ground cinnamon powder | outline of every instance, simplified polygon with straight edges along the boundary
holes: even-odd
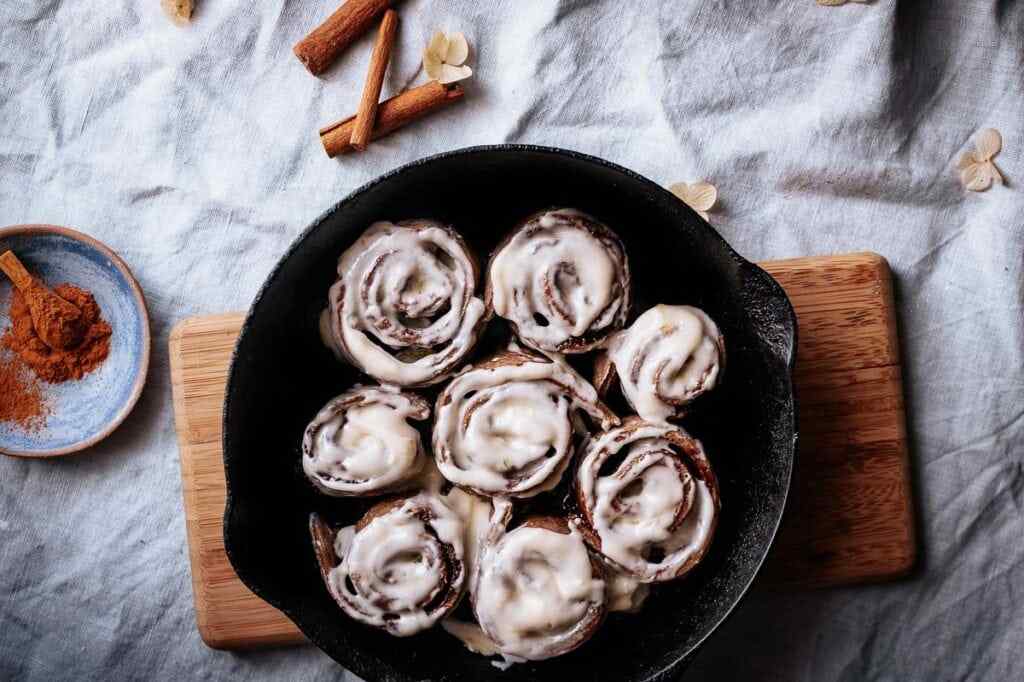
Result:
[[[31,285],[20,289],[20,293],[32,313],[35,330],[40,339],[52,348],[65,349],[80,344],[87,327],[81,310],[69,301],[52,294],[40,280],[33,279]]]
[[[0,422],[13,423],[26,430],[32,431],[41,427],[48,412],[47,406],[38,381],[18,358],[6,353],[0,352]]]
[[[73,347],[64,349],[54,349],[41,340],[34,326],[28,304],[20,291],[16,290],[12,298],[10,312],[11,325],[0,341],[0,345],[12,351],[43,380],[52,383],[59,383],[72,379],[79,379],[99,366],[108,357],[112,330],[110,325],[102,319],[100,310],[92,293],[70,284],[63,284],[54,288],[55,293],[81,310],[81,319],[84,332],[81,342]]]

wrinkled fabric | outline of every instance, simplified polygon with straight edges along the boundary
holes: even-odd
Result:
[[[664,184],[707,179],[718,187],[722,201],[710,220],[743,255],[754,260],[865,250],[881,252],[894,268],[922,559],[911,579],[877,586],[750,596],[700,653],[688,675],[693,679],[820,680],[1024,680],[1024,409],[1024,198],[1024,3],[992,0],[879,1],[828,8],[809,0],[672,0],[637,2],[408,0],[400,5],[401,24],[385,95],[417,81],[421,52],[435,28],[466,33],[474,75],[464,102],[375,143],[364,154],[330,161],[319,146],[316,129],[355,110],[373,36],[366,36],[321,80],[308,75],[290,47],[336,3],[200,0],[193,25],[177,29],[160,13],[158,1],[4,0],[0,5],[0,224],[43,222],[73,226],[104,240],[131,264],[151,304],[155,349],[148,387],[127,424],[90,452],[56,461],[0,460],[0,679],[354,679],[313,647],[243,653],[216,652],[200,643],[194,620],[166,351],[169,328],[185,316],[245,309],[278,257],[309,222],[361,184],[401,164],[431,154],[474,144],[522,142],[569,147],[620,163]],[[958,157],[985,126],[1002,131],[1004,150],[994,159],[1009,183],[978,195],[962,190],[955,167]]]

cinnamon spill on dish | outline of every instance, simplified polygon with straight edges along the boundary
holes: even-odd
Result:
[[[13,424],[23,430],[30,432],[37,431],[42,427],[49,412],[49,408],[37,379],[23,362],[15,355],[0,351],[0,423]]]

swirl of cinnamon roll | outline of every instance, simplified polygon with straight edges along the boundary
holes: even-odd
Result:
[[[590,554],[578,532],[570,528],[565,519],[553,517],[533,517],[485,548],[481,563],[478,588],[473,597],[474,611],[481,628],[500,652],[510,659],[543,660],[569,652],[587,641],[599,627],[606,614],[604,572],[600,560]]]
[[[453,483],[486,496],[531,497],[557,485],[585,431],[584,413],[604,429],[618,423],[618,419],[599,400],[595,389],[564,362],[509,349],[458,374],[438,397],[432,442],[435,460],[443,476]]]
[[[640,416],[651,421],[663,421],[681,414],[687,404],[714,387],[720,378],[725,362],[724,340],[716,324],[701,310],[688,306],[658,305],[641,314],[629,328],[614,335],[608,343],[606,353],[598,358],[595,384],[603,394],[616,375],[624,397]]]
[[[387,387],[357,387],[327,402],[305,430],[302,443],[302,464],[305,475],[322,491],[331,496],[351,496],[374,495],[398,490],[410,485],[422,470],[427,459],[419,433],[407,420],[425,421],[430,415],[430,406],[423,398]]]
[[[315,514],[310,517],[310,530],[321,573],[329,592],[345,613],[356,620],[383,629],[396,636],[408,636],[429,628],[456,606],[464,591],[467,573],[464,561],[464,527],[460,517],[438,497],[426,492],[413,497],[382,502],[372,507],[356,525],[340,529],[335,536],[328,526]]]
[[[407,387],[425,386],[443,381],[472,348],[485,321],[483,302],[474,296],[478,273],[477,264],[461,237],[448,226],[425,220],[410,220],[397,223],[376,222],[339,258],[338,279],[329,292],[329,326],[334,344],[343,357],[362,371],[384,383]]]
[[[559,209],[533,215],[516,228],[497,250],[489,264],[485,299],[489,309],[509,321],[524,344],[539,350],[564,353],[580,353],[590,351],[610,334],[623,326],[629,311],[631,286],[628,262],[621,241],[610,229],[590,216],[572,209]]]
[[[667,581],[685,575],[703,558],[711,543],[721,507],[717,480],[700,443],[678,427],[662,423],[653,423],[634,417],[626,420],[622,426],[595,437],[585,448],[575,481],[584,537],[591,546],[618,567],[645,582]]]

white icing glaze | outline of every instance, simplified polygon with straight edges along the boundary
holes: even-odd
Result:
[[[403,386],[424,386],[442,381],[474,345],[485,310],[483,302],[474,296],[477,274],[475,262],[462,241],[450,228],[430,221],[420,220],[397,223],[376,222],[341,256],[338,266],[339,279],[330,291],[331,333],[337,347],[351,363],[382,382]]]
[[[610,230],[591,217],[573,209],[561,209],[543,213],[528,219],[497,252],[491,261],[488,278],[489,303],[498,315],[511,321],[524,344],[540,350],[563,352],[581,352],[589,349],[602,337],[624,323],[628,311],[630,287],[628,265],[621,244]]]
[[[328,349],[340,360],[345,360],[345,357],[334,336],[331,326],[331,316],[329,308],[325,308],[321,313],[318,319],[318,331],[322,344]]]
[[[328,575],[328,587],[338,603],[351,617],[368,624],[384,628],[396,636],[409,636],[430,627],[453,608],[463,588],[466,574],[464,563],[464,526],[461,519],[436,496],[420,494],[405,501],[401,506],[373,519],[360,530],[348,526],[337,533],[334,550],[341,561]]]
[[[605,594],[605,583],[596,575],[584,542],[576,531],[565,534],[538,527],[521,526],[507,534],[487,549],[482,565],[479,588],[474,597],[474,606],[481,628],[505,656],[531,660],[542,660],[563,653],[577,646],[588,637],[597,620],[602,617]]]
[[[618,420],[600,403],[595,389],[564,363],[527,355],[509,354],[459,374],[438,398],[433,437],[435,460],[441,472],[448,480],[487,495],[532,496],[556,486],[571,457],[574,435],[578,426],[577,411],[585,412],[606,428]]]
[[[427,459],[418,432],[407,420],[426,420],[429,416],[429,405],[421,398],[389,388],[357,387],[331,400],[317,415],[304,432],[302,466],[307,477],[325,493],[337,496],[348,496],[378,494],[410,485],[423,468]]]
[[[470,651],[485,656],[493,656],[501,653],[498,646],[482,629],[478,624],[461,621],[451,618],[442,621],[441,625],[444,630],[461,641]]]
[[[702,310],[688,306],[657,305],[643,313],[627,330],[617,333],[609,342],[609,355],[616,369],[624,397],[641,417],[653,421],[664,421],[678,413],[680,408],[714,387],[718,379],[724,353],[724,346],[718,327]]]
[[[475,589],[480,559],[484,545],[490,535],[496,507],[492,501],[462,490],[453,486],[443,500],[462,521],[464,528],[464,560],[467,576],[467,588],[472,593]]]
[[[650,586],[637,578],[614,567],[610,567],[606,572],[606,597],[608,604],[608,611],[613,612],[627,612],[634,613],[639,611],[649,595]]]
[[[702,558],[711,541],[720,507],[716,481],[699,442],[691,438],[681,428],[647,422],[633,422],[602,435],[588,445],[577,475],[577,489],[585,519],[599,539],[599,551],[615,564],[644,582],[667,580],[684,575]],[[614,472],[599,477],[603,463],[623,451],[625,456]],[[692,452],[686,452],[669,437],[682,437],[691,443]],[[657,561],[647,559],[653,549],[659,549],[665,555]]]

